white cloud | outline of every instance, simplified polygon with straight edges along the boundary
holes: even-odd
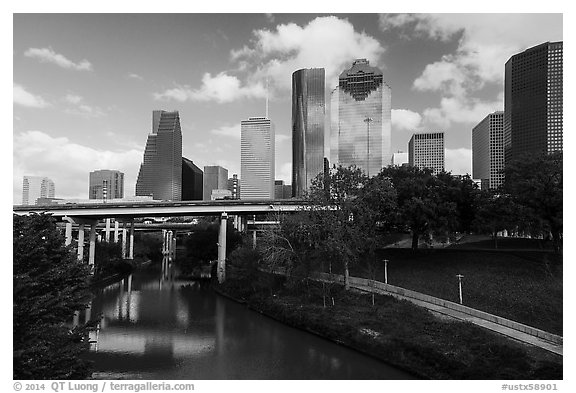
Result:
[[[22,86],[18,84],[14,83],[13,86],[13,103],[19,105],[27,107],[38,108],[43,108],[49,106],[48,102],[45,101],[41,96],[35,95],[29,92]]]
[[[291,136],[282,134],[275,134],[275,140],[276,144],[278,144],[286,141],[291,140]]]
[[[229,126],[223,126],[219,128],[210,131],[211,134],[218,135],[227,137],[231,137],[239,140],[241,136],[241,127],[240,123],[237,124]]]
[[[391,119],[393,128],[398,131],[403,130],[410,131],[414,131],[420,127],[422,120],[421,114],[405,109],[392,109],[391,114]]]
[[[265,97],[266,93],[264,86],[260,83],[255,83],[243,86],[240,80],[235,76],[228,75],[224,71],[213,77],[210,73],[205,73],[202,79],[202,86],[198,89],[192,89],[189,85],[180,86],[170,89],[168,89],[161,93],[154,93],[155,100],[175,100],[181,102],[190,101],[214,101],[220,103],[226,103],[245,98],[260,98]]]
[[[54,52],[52,48],[29,48],[24,54],[25,56],[36,59],[43,63],[51,63],[59,66],[66,69],[70,69],[82,71],[92,71],[93,69],[91,63],[86,60],[85,59],[77,63],[74,62],[65,57],[64,55]]]
[[[478,99],[459,97],[442,97],[439,108],[428,108],[423,111],[424,122],[428,124],[434,124],[444,128],[449,128],[452,122],[463,123],[478,123],[488,114],[499,110],[503,110],[503,96],[501,93],[498,98],[491,102],[486,102]]]
[[[264,80],[268,75],[276,88],[287,90],[291,88],[291,76],[294,71],[303,68],[321,67],[326,69],[326,77],[328,86],[334,85],[340,72],[345,68],[351,66],[351,61],[357,58],[367,58],[373,65],[377,65],[384,50],[378,41],[364,32],[357,32],[348,20],[332,16],[316,18],[303,27],[294,23],[282,24],[271,30],[263,29],[253,31],[254,39],[251,45],[231,52],[232,61],[238,61],[241,69],[252,69],[253,80]]]
[[[134,195],[136,178],[142,158],[142,151],[133,149],[121,151],[115,151],[99,150],[75,143],[64,137],[55,138],[41,131],[27,131],[14,136],[13,165],[13,203],[21,204],[22,180],[23,175],[30,175],[47,176],[55,182],[56,190],[56,197],[67,198],[88,198],[88,175],[90,171],[100,169],[116,169],[125,173],[125,196]]]
[[[83,99],[81,96],[69,93],[65,97],[65,101],[71,104],[79,104]]]
[[[459,148],[455,149],[445,149],[445,170],[451,172],[456,175],[471,174],[472,157],[472,153],[471,149],[463,148]]]
[[[68,93],[64,98],[67,103],[73,105],[73,107],[67,108],[64,112],[69,114],[78,115],[89,118],[100,117],[106,115],[99,107],[86,104],[83,97],[72,93]]]
[[[292,184],[292,164],[291,162],[287,162],[280,165],[280,166],[276,165],[276,175],[275,179],[280,180],[284,180],[286,185],[287,184]]]
[[[128,73],[128,77],[132,79],[143,80],[144,80],[144,78],[138,74],[134,73],[130,73],[129,75]]]

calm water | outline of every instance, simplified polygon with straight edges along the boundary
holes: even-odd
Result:
[[[138,272],[119,282],[98,290],[90,308],[75,318],[81,322],[95,315],[103,315],[99,328],[91,337],[94,342],[89,357],[94,363],[94,378],[113,379],[365,379],[413,379],[410,375],[369,357],[313,335],[284,325],[214,293],[210,288],[197,282],[176,280],[169,270],[163,273]]]

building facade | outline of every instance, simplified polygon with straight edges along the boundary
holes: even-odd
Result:
[[[275,160],[275,135],[274,126],[270,119],[263,117],[252,117],[247,120],[241,121],[241,170],[240,179],[242,199],[274,199]]]
[[[227,187],[231,192],[231,198],[234,199],[240,199],[241,192],[240,191],[240,181],[237,174],[233,174],[233,177],[228,179],[228,187]]]
[[[504,112],[498,111],[488,115],[476,126],[472,129],[472,178],[480,180],[482,189],[496,189],[502,184],[504,177],[503,171],[504,167]]]
[[[409,160],[407,152],[398,151],[398,152],[393,153],[392,156],[390,164],[393,166],[401,166],[405,164],[408,164]]]
[[[203,189],[203,200],[212,200],[212,190],[218,190],[227,189],[228,181],[228,170],[220,166],[204,166]]]
[[[444,171],[445,160],[444,143],[444,132],[433,132],[431,133],[417,133],[412,136],[408,145],[408,164],[411,166],[415,166],[421,169],[428,168],[432,170],[434,174]]]
[[[190,160],[182,156],[182,196],[181,200],[185,201],[194,200],[203,200],[203,171]]]
[[[292,177],[292,189],[295,197],[302,197],[303,193],[310,187],[313,179],[323,172],[325,121],[325,70],[321,68],[295,70],[292,76],[292,152],[293,156]]]
[[[38,198],[55,198],[55,185],[53,181],[47,177],[33,176],[23,176],[23,182],[22,205],[36,205]]]
[[[110,199],[118,199],[124,197],[124,173],[117,170],[98,170],[89,173],[89,199],[101,199],[105,200]]]
[[[136,184],[136,196],[151,196],[156,200],[181,200],[182,194],[182,136],[178,111],[169,112],[156,109],[153,113],[153,122],[152,131],[148,136],[143,159],[139,172]]]
[[[366,59],[356,59],[350,69],[345,70],[340,74],[338,87],[331,92],[331,145],[330,162],[346,166],[354,165],[360,168],[369,176],[375,175],[391,162],[391,88],[384,82],[382,71],[375,67],[370,66]]]
[[[515,159],[526,153],[534,154],[549,153],[563,150],[563,42],[547,42],[525,50],[511,57],[505,64],[505,75],[504,144],[506,161]]]

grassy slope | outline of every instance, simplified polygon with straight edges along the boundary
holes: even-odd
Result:
[[[388,283],[452,301],[459,302],[457,274],[463,274],[463,304],[475,308],[560,335],[563,335],[562,322],[563,318],[562,309],[562,256],[549,253],[522,251],[513,251],[449,249],[421,250],[415,253],[408,249],[397,249],[393,248],[380,250],[379,259],[388,259]],[[360,264],[352,268],[351,275],[369,277],[364,265]],[[376,279],[384,281],[383,262],[377,265]],[[474,243],[467,246],[474,247]]]
[[[274,290],[260,286],[258,291],[249,290],[250,285],[229,281],[220,289],[233,297],[245,299],[250,306],[291,325],[312,331],[382,359],[389,363],[411,371],[424,378],[439,379],[562,379],[562,358],[535,347],[529,347],[471,324],[438,318],[429,312],[406,301],[400,301],[388,296],[376,296],[376,306],[372,306],[370,296],[344,291],[339,287],[333,287],[334,307],[323,307],[320,289],[313,284],[309,287],[300,286],[289,290],[277,286]]]

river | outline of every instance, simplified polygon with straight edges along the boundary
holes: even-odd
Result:
[[[411,375],[378,360],[309,333],[285,325],[248,309],[242,305],[218,295],[205,282],[178,280],[170,269],[163,272],[138,271],[121,281],[96,290],[90,308],[74,317],[78,323],[99,315],[103,316],[97,328],[91,335],[92,344],[88,358],[93,361],[94,379],[184,379],[189,380],[256,379],[414,379]]]

